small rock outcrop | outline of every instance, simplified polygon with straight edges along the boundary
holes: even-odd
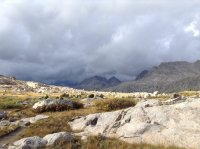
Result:
[[[9,149],[35,149],[42,148],[55,145],[60,143],[71,142],[74,138],[75,137],[71,134],[67,132],[61,132],[57,133],[51,134],[45,136],[45,137],[42,138],[37,136],[32,137],[24,138],[13,143],[7,148]]]
[[[40,120],[48,118],[50,116],[44,115],[38,115],[34,117],[24,118],[16,121],[4,120],[0,121],[0,128],[6,126],[10,126],[17,125],[23,127],[28,125],[32,123],[34,123]]]
[[[62,111],[66,110],[75,109],[82,108],[83,106],[82,104],[71,100],[55,99],[45,99],[47,100],[43,100],[38,102],[33,105],[33,109],[38,112],[53,111]]]
[[[74,136],[67,132],[61,132],[57,133],[51,134],[45,136],[43,139],[43,140],[47,141],[46,147],[47,146],[51,146],[60,142],[71,142],[74,138]]]
[[[48,141],[46,141],[41,138],[37,136],[33,136],[35,137],[30,137],[19,140],[13,143],[13,145],[9,146],[8,149],[34,149],[41,148],[45,147],[45,146],[47,142]]]
[[[86,116],[79,117],[70,121],[69,124],[74,131],[80,131],[82,132],[75,134],[84,137],[90,135],[96,135],[100,134],[109,137],[115,137],[130,143],[144,143],[157,145],[161,144],[166,146],[175,145],[181,147],[198,149],[200,145],[200,116],[200,99],[192,99],[184,100],[180,102],[174,102],[178,99],[174,98],[171,103],[166,105],[161,102],[157,100],[151,100],[143,101],[139,103],[134,107],[129,108],[112,112],[99,113]]]
[[[38,121],[44,119],[46,119],[50,116],[44,115],[36,115],[38,116],[28,118],[24,118],[18,121],[18,123],[22,125],[22,126],[27,124],[28,123],[34,123]]]

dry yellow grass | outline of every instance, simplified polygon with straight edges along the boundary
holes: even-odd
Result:
[[[8,126],[0,127],[0,138],[3,136],[8,134],[14,131],[20,127],[17,125],[11,125],[13,126]]]
[[[147,99],[157,99],[161,101],[167,100],[171,97],[168,95],[161,95],[163,96],[160,95],[155,97],[150,97]]]
[[[97,112],[96,108],[92,108],[88,109],[83,109],[67,111],[59,112],[49,112],[44,114],[51,116],[47,119],[43,120],[36,122],[38,123],[33,124],[28,127],[24,129],[23,133],[19,136],[20,138],[33,136],[37,135],[38,136],[44,136],[48,134],[54,133],[62,131],[66,131],[71,132],[70,126],[68,125],[68,121],[74,117],[77,116],[83,115],[87,115],[91,113],[95,113]]]
[[[185,92],[180,92],[181,97],[182,96],[189,97],[200,97],[200,92],[196,91],[183,91]]]
[[[82,149],[182,149],[177,147],[172,146],[168,147],[161,146],[157,146],[146,144],[130,144],[126,142],[118,140],[119,139],[110,138],[110,139],[99,136],[93,136],[89,137],[87,142],[86,143],[82,143],[81,148]]]

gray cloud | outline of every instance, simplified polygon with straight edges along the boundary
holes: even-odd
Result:
[[[179,60],[194,61],[200,58],[200,2],[196,1],[173,0],[108,0],[88,0],[84,1],[80,0],[36,0],[32,1],[26,0],[0,0],[0,74],[14,75],[21,79],[46,80],[64,79],[69,80],[78,80],[95,75],[101,75],[108,76],[115,75],[125,79],[132,79],[142,70],[158,64],[164,61],[174,61]]]

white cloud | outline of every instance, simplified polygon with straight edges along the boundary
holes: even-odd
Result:
[[[197,28],[198,24],[197,25],[197,21],[193,21],[187,26],[186,26],[184,30],[186,31],[184,32],[191,32],[192,33],[194,37],[199,37],[200,33],[200,32]]]
[[[200,32],[198,15],[200,15],[200,2],[196,1],[195,2],[178,0],[174,1],[164,0],[143,0],[139,1],[127,0],[85,0],[87,1],[79,0],[36,0],[32,1],[28,0],[0,0],[0,61],[2,62],[0,66],[0,73],[5,74],[15,75],[19,78],[29,78],[37,80],[60,79],[69,79],[79,80],[94,75],[112,75],[123,76],[123,78],[132,78],[142,70],[158,64],[163,61],[185,60],[189,61],[193,61],[200,58],[200,44],[199,40]]]

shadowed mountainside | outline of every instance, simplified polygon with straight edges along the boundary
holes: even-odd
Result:
[[[79,84],[75,87],[77,88],[89,90],[100,90],[111,87],[115,86],[121,83],[122,82],[115,77],[111,77],[110,79],[106,79],[105,77],[95,76],[84,80]]]
[[[163,92],[170,92],[186,90],[199,90],[200,88],[200,61],[197,61],[193,63],[191,63],[183,61],[178,61],[180,62],[170,62],[162,63],[158,66],[153,68],[148,71],[144,71],[137,76],[135,81],[125,82],[113,87],[108,89],[110,91],[120,91],[125,92],[140,91],[144,91],[151,92],[157,90]]]

